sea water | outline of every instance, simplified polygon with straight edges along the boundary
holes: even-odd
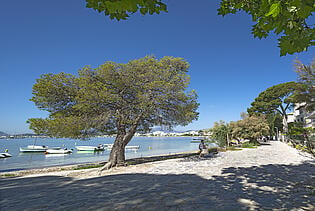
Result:
[[[99,144],[113,144],[115,137],[105,137],[101,138],[92,138],[86,141],[70,139],[37,138],[13,139],[0,139],[0,152],[4,152],[6,148],[13,157],[7,158],[0,158],[0,172],[7,171],[33,168],[55,166],[59,165],[76,164],[92,162],[96,162],[107,161],[110,151],[108,150],[98,152],[84,151],[77,151],[75,148],[76,145],[83,145],[96,146]],[[174,153],[198,150],[198,143],[191,143],[192,139],[191,137],[133,137],[128,145],[138,145],[141,147],[137,150],[126,150],[125,153],[127,159],[132,158]],[[19,153],[19,147],[25,147],[33,144],[42,146],[43,145],[50,147],[59,147],[73,149],[73,153],[69,154],[54,154],[34,153]]]

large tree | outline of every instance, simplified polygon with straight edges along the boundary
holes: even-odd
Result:
[[[294,102],[293,97],[294,92],[298,89],[301,85],[295,82],[287,82],[285,83],[279,84],[271,87],[260,93],[258,97],[251,103],[251,107],[248,109],[248,113],[251,115],[258,113],[267,114],[279,113],[281,115],[283,123],[283,132],[286,133],[288,132],[288,124],[287,122],[288,118],[287,111],[292,108]]]
[[[239,139],[248,139],[252,142],[256,142],[258,138],[269,135],[269,126],[267,120],[266,120],[264,115],[252,115],[241,120],[234,122],[230,122],[231,132],[233,137]]]
[[[222,120],[218,121],[220,122],[214,122],[214,124],[212,128],[210,129],[211,135],[211,139],[215,140],[221,147],[225,146],[229,146],[229,140],[231,137],[231,132],[230,125],[224,121]]]
[[[181,58],[165,57],[159,60],[153,57],[146,57],[130,61],[126,64],[119,64],[112,62],[107,62],[94,70],[88,66],[81,69],[77,76],[63,73],[55,74],[43,74],[33,87],[33,100],[38,108],[50,112],[49,117],[44,119],[35,118],[29,119],[30,127],[37,133],[45,134],[56,137],[85,138],[102,134],[117,134],[107,163],[103,169],[125,164],[125,147],[132,138],[136,131],[146,130],[155,125],[165,125],[171,128],[176,125],[185,125],[198,118],[197,108],[199,104],[196,102],[197,96],[194,90],[189,92],[185,90],[190,82],[187,73],[189,64]]]
[[[268,123],[269,127],[269,135],[272,136],[276,136],[277,139],[279,134],[277,133],[279,129],[283,128],[283,122],[282,117],[279,112],[275,111],[276,112],[266,114],[265,117]]]
[[[218,14],[221,15],[234,14],[238,12],[245,12],[251,16],[254,23],[252,30],[253,37],[263,38],[268,37],[271,33],[275,33],[280,37],[279,39],[280,55],[292,54],[296,52],[306,51],[310,46],[314,46],[315,42],[315,30],[310,18],[315,11],[315,0],[228,0],[221,0],[220,8],[218,10]],[[127,19],[130,15],[139,11],[140,13],[144,15],[148,13],[153,14],[163,12],[167,12],[167,5],[160,0],[86,0],[86,6],[106,15],[113,19],[121,20],[122,19]]]
[[[296,62],[296,71],[298,75],[298,82],[303,85],[296,91],[295,98],[296,101],[301,103],[305,103],[305,107],[307,111],[315,111],[315,60],[309,65],[305,65],[303,64],[299,61]]]

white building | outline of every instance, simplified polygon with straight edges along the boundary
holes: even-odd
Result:
[[[162,131],[156,131],[151,134],[154,136],[165,136],[168,134]]]
[[[301,122],[303,123],[305,127],[315,127],[315,111],[309,112],[306,111],[305,107],[305,103],[297,103],[299,104],[295,104],[293,111],[293,112],[288,114],[288,123],[293,122]]]

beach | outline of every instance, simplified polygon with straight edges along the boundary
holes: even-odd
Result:
[[[78,170],[62,167],[30,171],[18,177],[1,177],[0,182],[0,210],[7,210],[315,210],[315,160],[310,155],[300,152],[284,143],[272,140],[269,145],[264,145],[254,149],[244,149],[240,151],[231,151],[223,152],[208,158],[201,158],[195,156],[145,163],[123,167],[118,167],[99,173],[97,168]]]

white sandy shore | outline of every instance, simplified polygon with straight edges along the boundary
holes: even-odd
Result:
[[[193,157],[167,160],[141,164],[125,167],[120,167],[105,171],[99,177],[97,169],[52,171],[39,172],[35,171],[31,174],[16,178],[6,178],[0,180],[0,207],[10,210],[106,210],[163,210],[167,209],[182,210],[254,210],[258,209],[300,210],[315,210],[315,192],[315,178],[314,158],[306,154],[303,154],[281,142],[270,142],[270,145],[265,145],[255,149],[244,149],[240,151],[230,151],[221,153],[215,157],[204,159]],[[26,195],[31,202],[21,202]],[[61,204],[55,204],[60,201],[64,202]],[[19,191],[18,195],[13,191]]]

